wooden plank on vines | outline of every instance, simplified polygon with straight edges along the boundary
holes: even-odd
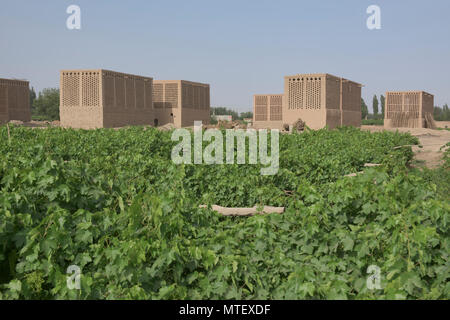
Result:
[[[250,216],[266,214],[281,214],[285,211],[285,207],[278,207],[264,206],[261,211],[258,211],[257,205],[251,208],[229,208],[216,205],[212,205],[211,208],[224,216]],[[200,205],[200,208],[208,208],[208,205]]]

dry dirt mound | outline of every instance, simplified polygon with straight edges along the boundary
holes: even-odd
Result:
[[[162,126],[158,127],[158,130],[165,131],[169,131],[175,129],[175,125],[171,123],[167,123],[169,124],[166,124]]]
[[[435,122],[437,127],[440,128],[450,128],[450,121],[437,121]]]

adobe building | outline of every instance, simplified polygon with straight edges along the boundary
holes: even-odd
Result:
[[[0,123],[6,123],[12,120],[18,120],[26,122],[31,121],[31,112],[29,94],[29,82],[24,80],[2,79],[0,77]]]
[[[253,123],[252,127],[256,129],[266,129],[264,128],[277,129],[282,130],[283,125],[282,116],[283,98],[283,94],[274,94],[262,95],[254,95],[253,100]]]
[[[180,80],[154,80],[153,85],[153,102],[155,115],[154,120],[154,125],[159,126],[171,123],[177,128],[194,126],[194,121],[201,121],[204,125],[210,123],[210,88],[209,84]]]
[[[320,129],[327,126],[331,129],[340,126],[354,126],[359,127],[361,124],[361,91],[362,85],[358,83],[328,74],[299,74],[285,77],[284,91],[284,95],[254,95],[254,128],[263,128],[282,129],[286,126],[292,127],[299,119],[303,120],[310,129]],[[280,108],[280,100],[283,104]]]
[[[95,70],[60,70],[60,126],[87,129],[120,127],[130,125],[151,125],[154,121],[153,103],[152,99],[153,83],[153,78],[122,73],[100,69]]]
[[[411,91],[403,92],[386,92],[384,127],[389,128],[404,127],[415,128],[433,128],[434,124],[433,116],[434,106],[434,96],[424,91]]]
[[[332,129],[338,126],[353,126],[357,127],[361,126],[361,91],[362,85],[355,82],[328,74],[299,74],[285,77],[285,97],[283,107],[283,122],[291,126],[299,119],[303,120],[310,129],[320,129],[326,126]]]

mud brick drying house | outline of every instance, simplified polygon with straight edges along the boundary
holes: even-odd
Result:
[[[266,95],[254,95],[253,100],[253,128],[272,128],[281,130],[283,125],[282,116],[283,98],[284,94],[270,94]]]
[[[0,78],[0,123],[5,123],[11,120],[18,120],[26,122],[31,121],[31,114],[29,94],[29,81],[5,79]]]
[[[424,91],[408,91],[404,92],[386,92],[386,98],[385,117],[384,124],[386,128],[404,127],[415,128],[432,128],[434,125],[433,115],[434,105],[434,96]]]
[[[344,125],[361,126],[361,91],[362,85],[355,82],[328,74],[299,74],[285,77],[284,91],[284,95],[254,95],[254,128],[270,128],[281,129],[286,126],[291,126],[300,119],[304,121],[309,128],[314,129],[318,129],[326,127],[333,128]],[[282,101],[281,114],[280,113],[280,101]]]
[[[180,80],[155,80],[153,84],[153,100],[155,115],[155,125],[164,125],[170,123],[179,128],[193,126],[195,121],[202,121],[203,124],[210,124],[210,88],[209,84]]]
[[[63,127],[81,128],[86,129],[120,127],[128,125],[153,125],[152,78],[99,69],[100,70],[61,70],[60,75],[60,120]]]

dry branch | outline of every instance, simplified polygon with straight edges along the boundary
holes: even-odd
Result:
[[[377,167],[382,165],[380,164],[366,163],[364,166],[365,167]]]
[[[353,173],[343,176],[346,177],[354,177],[360,174],[362,174],[365,172],[356,172],[358,173]]]
[[[398,146],[393,148],[393,150],[399,149],[405,147],[414,147],[414,146],[418,147],[418,145],[401,145],[403,146]]]
[[[225,216],[252,216],[260,214],[269,214],[276,213],[281,214],[285,211],[285,207],[278,207],[264,206],[261,211],[257,211],[257,205],[252,208],[229,208],[223,207],[216,205],[212,205],[212,210],[216,211],[221,214]],[[208,208],[208,206],[206,205],[200,205],[200,208]]]

